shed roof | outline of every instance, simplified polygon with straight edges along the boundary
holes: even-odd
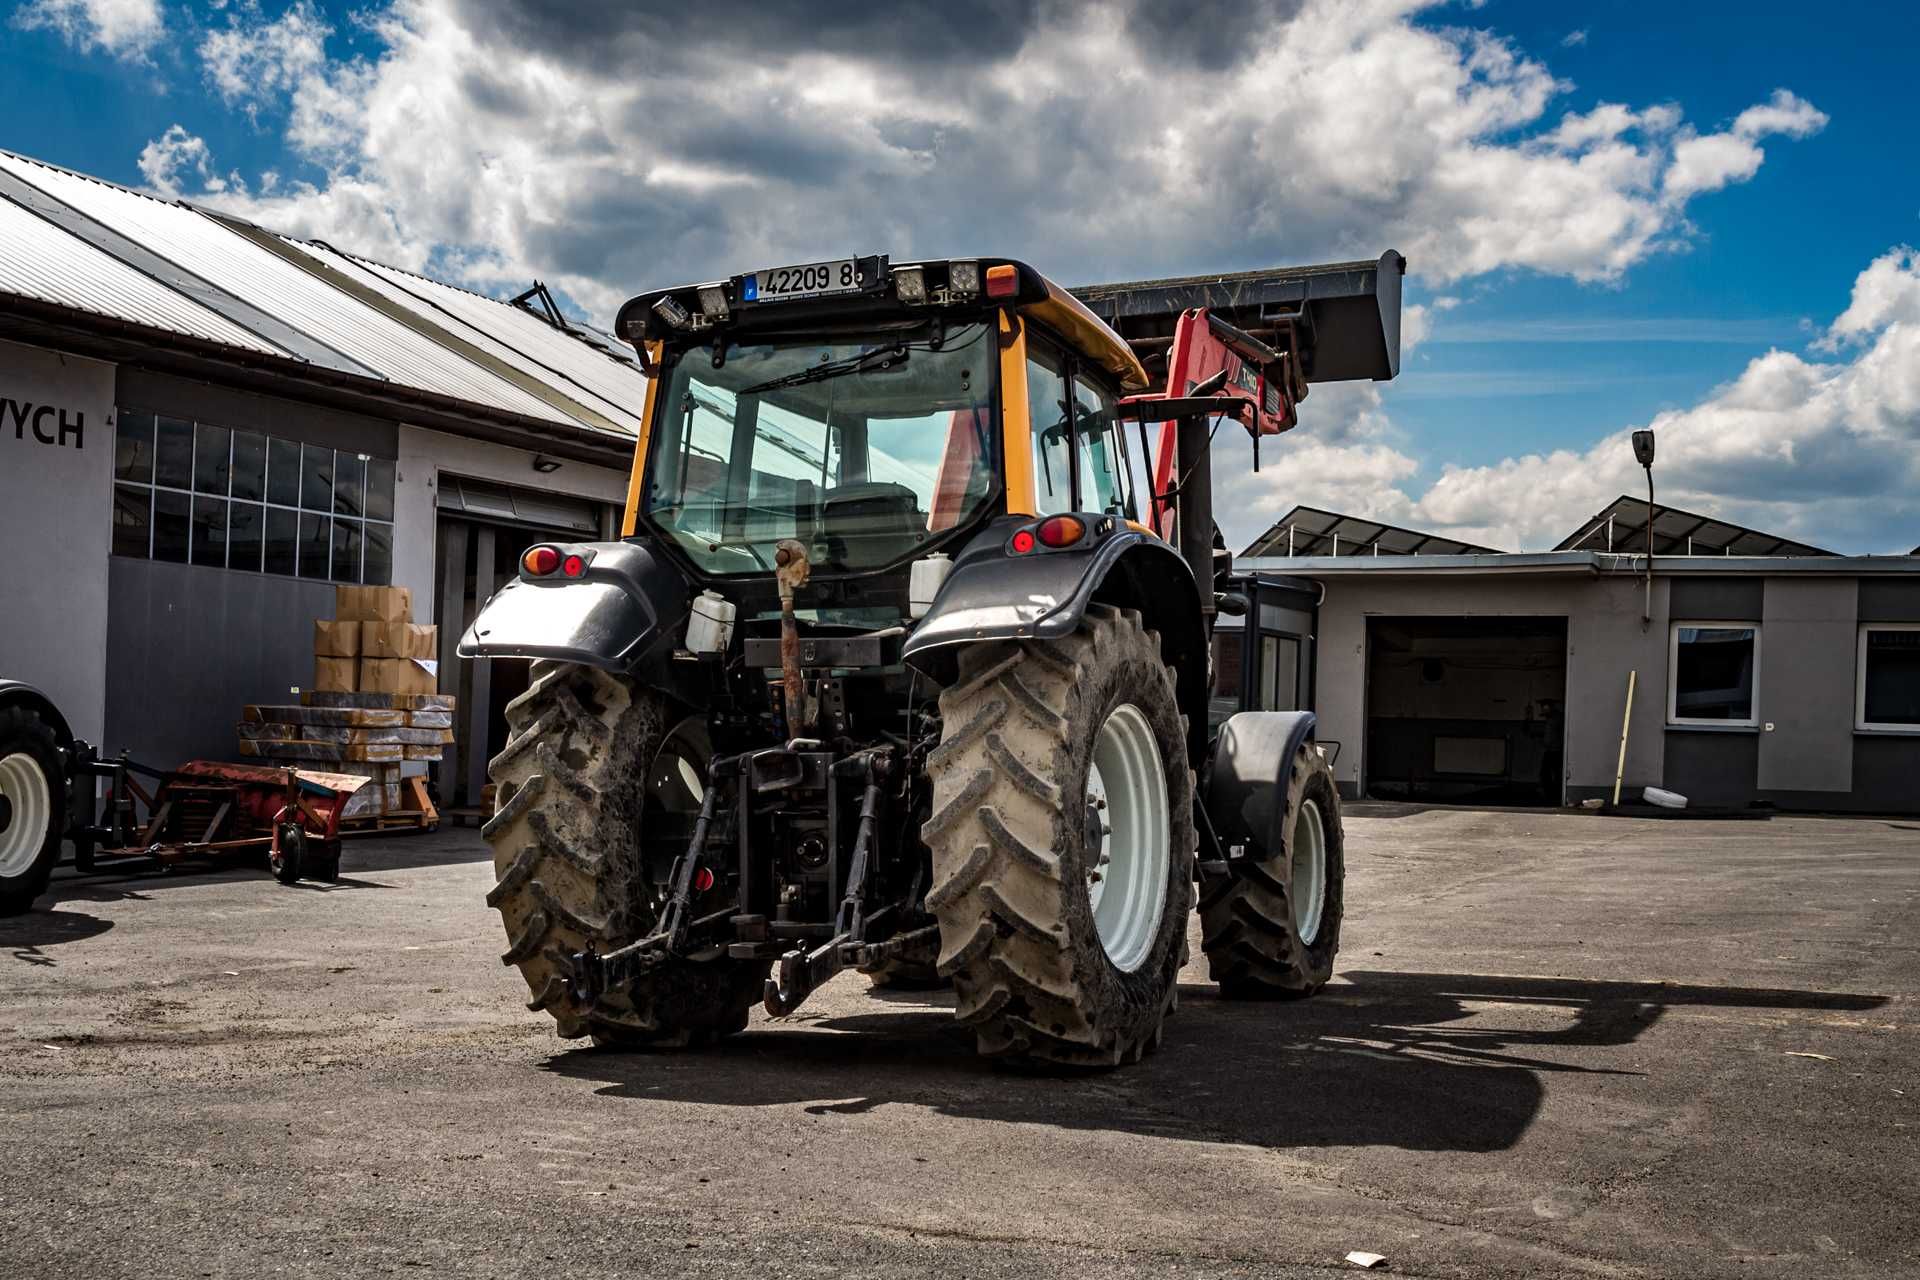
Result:
[[[646,382],[636,366],[568,328],[557,327],[527,310],[348,255],[320,243],[294,240],[210,210],[164,200],[9,152],[0,151],[0,306],[3,316],[10,295],[279,362],[290,376],[322,376],[405,401],[424,393],[439,405],[468,406],[480,416],[560,426],[570,434],[623,442],[637,435]]]
[[[1832,556],[1834,552],[1708,516],[1657,503],[1652,506],[1652,550],[1656,556],[1695,555],[1740,556]],[[1558,544],[1554,550],[1590,550],[1644,555],[1647,551],[1649,503],[1624,493]]]
[[[1241,555],[1247,557],[1305,557],[1336,556],[1501,554],[1493,549],[1434,534],[1397,527],[1378,521],[1304,505],[1294,507],[1251,543]]]

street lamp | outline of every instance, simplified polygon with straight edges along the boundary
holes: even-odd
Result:
[[[1654,550],[1653,537],[1654,503],[1654,490],[1652,470],[1656,450],[1655,433],[1650,428],[1632,431],[1631,441],[1635,458],[1646,471],[1648,489],[1646,539],[1645,599],[1643,607],[1643,631],[1650,626],[1651,608],[1651,580]]]

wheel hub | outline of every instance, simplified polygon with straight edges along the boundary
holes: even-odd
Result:
[[[25,874],[38,857],[53,814],[51,790],[37,760],[27,753],[17,752],[0,759],[0,876],[13,877]]]
[[[1323,916],[1327,883],[1325,824],[1317,804],[1312,799],[1303,799],[1294,824],[1291,855],[1292,914],[1296,935],[1303,945],[1311,946],[1317,937]]]
[[[1131,973],[1144,963],[1159,932],[1165,902],[1170,861],[1170,806],[1163,762],[1149,720],[1131,703],[1113,709],[1099,730],[1089,768],[1085,805],[1089,899],[1101,945],[1116,968]]]

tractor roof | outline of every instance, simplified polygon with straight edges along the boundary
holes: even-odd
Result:
[[[815,323],[851,324],[874,318],[896,321],[963,307],[977,317],[981,305],[1008,305],[1059,334],[1072,347],[1113,373],[1127,391],[1145,390],[1149,376],[1128,342],[1083,302],[1027,264],[1012,259],[989,257],[892,263],[884,254],[740,274],[725,280],[654,290],[635,296],[620,309],[614,330],[645,353],[645,344],[674,339],[705,342],[713,330],[792,332]]]

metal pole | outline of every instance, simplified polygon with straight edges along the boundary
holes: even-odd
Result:
[[[1616,770],[1616,776],[1612,804],[1617,808],[1619,804],[1624,770],[1624,761],[1628,743],[1631,710],[1637,679],[1637,669],[1630,670],[1629,683],[1623,715],[1622,731]]]

